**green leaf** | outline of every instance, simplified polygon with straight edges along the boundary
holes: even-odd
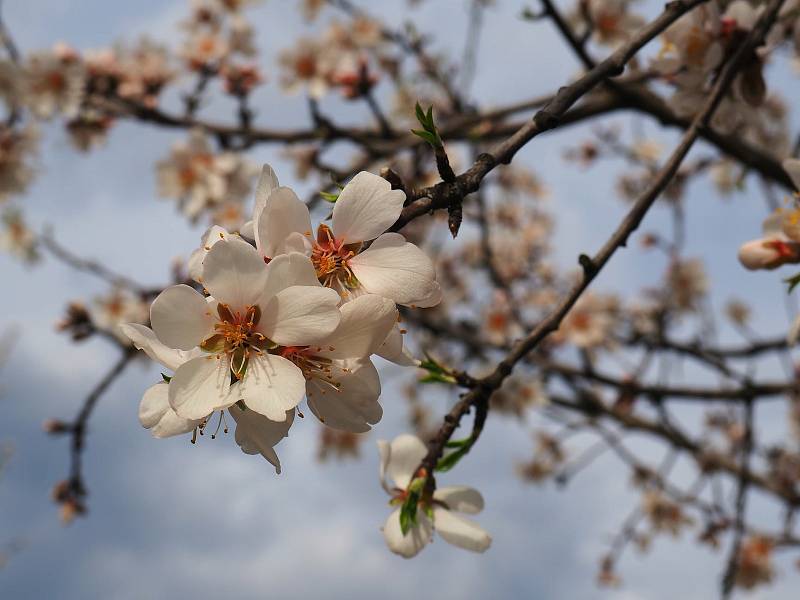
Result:
[[[463,443],[460,448],[440,459],[435,470],[439,472],[445,472],[450,470],[469,452],[475,440],[471,438],[467,438],[467,443]]]
[[[161,373],[162,378],[164,381],[164,382],[168,383],[171,381],[172,377],[170,376],[168,376],[163,373]]]
[[[456,379],[451,372],[451,371],[439,363],[434,358],[429,355],[426,355],[426,359],[420,363],[419,368],[426,370],[428,373],[420,379],[420,383],[437,383],[456,384]]]
[[[419,137],[429,144],[435,147],[439,145],[437,136],[427,131],[419,130],[411,130],[411,132]]]
[[[416,117],[419,122],[423,125],[423,128],[426,124],[425,119],[425,114],[419,102],[416,102],[415,109]]]
[[[322,191],[321,190],[320,195],[325,201],[332,203],[334,203],[338,200],[339,194],[330,193]]]
[[[434,121],[432,104],[425,112],[418,101],[415,106],[416,117],[423,128],[422,130],[410,130],[416,135],[424,140],[433,147],[437,148],[442,146],[442,141],[436,128]]]
[[[799,273],[791,277],[784,279],[785,283],[789,284],[787,293],[791,293],[798,284],[800,284],[800,273]]]

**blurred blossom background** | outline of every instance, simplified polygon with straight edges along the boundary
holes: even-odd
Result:
[[[368,434],[323,442],[320,425],[306,412],[278,448],[284,471],[278,476],[265,461],[243,455],[230,439],[203,440],[194,446],[184,437],[156,441],[138,424],[137,409],[144,388],[159,378],[159,369],[148,361],[136,361],[106,392],[90,422],[84,464],[89,514],[63,526],[50,492],[68,469],[68,439],[43,433],[47,419],[69,419],[118,352],[108,340],[96,337],[78,345],[55,330],[68,302],[107,296],[108,284],[47,258],[33,265],[0,253],[0,332],[5,332],[0,381],[2,468],[0,475],[0,589],[6,598],[307,598],[405,598],[421,595],[440,598],[704,599],[716,597],[726,550],[697,545],[697,529],[658,537],[644,553],[629,548],[617,566],[621,586],[597,587],[598,563],[640,496],[612,454],[604,453],[562,487],[552,480],[536,484],[519,474],[530,461],[539,414],[532,410],[521,419],[491,413],[482,439],[452,473],[441,474],[438,481],[478,487],[487,504],[478,521],[494,538],[489,552],[475,556],[437,541],[409,562],[386,551],[380,529],[389,511],[379,481],[376,442],[409,431],[409,405],[404,390],[414,373],[377,358],[383,384],[384,419]],[[36,172],[22,203],[29,228],[38,231],[51,227],[56,240],[79,256],[93,257],[134,280],[161,286],[170,281],[173,258],[186,259],[206,227],[181,217],[173,201],[158,198],[155,165],[185,133],[120,119],[105,142],[87,155],[74,151],[60,122],[42,122]],[[767,337],[783,334],[794,316],[794,302],[775,273],[745,271],[735,257],[740,243],[757,236],[767,211],[755,183],[722,196],[710,176],[693,179],[681,201],[686,218],[684,256],[702,258],[709,291],[704,300],[720,316],[733,298],[750,306],[748,328]],[[630,206],[618,195],[623,159],[607,157],[588,168],[563,156],[602,134],[592,121],[549,134],[522,149],[513,163],[530,170],[546,190],[542,200],[553,221],[551,266],[560,273],[576,269],[576,255],[597,250]],[[469,96],[488,108],[551,92],[578,72],[579,65],[551,25],[521,19],[525,2],[499,0],[485,8]],[[175,47],[177,24],[187,16],[186,1],[105,2],[100,0],[5,1],[2,17],[23,53],[64,41],[81,51],[147,36]],[[288,96],[279,88],[278,55],[300,36],[317,36],[327,21],[306,22],[296,3],[270,0],[248,9],[266,81],[250,98],[256,121],[277,128],[307,127],[310,113],[303,94]],[[612,292],[625,302],[644,288],[661,286],[669,259],[640,243],[647,232],[671,232],[673,211],[660,201],[627,247],[604,269],[591,289],[599,296]],[[435,37],[434,49],[461,57],[471,8],[466,0],[363,3],[388,24],[410,19]],[[620,113],[604,120],[646,141],[642,153],[662,161],[679,137],[645,117]],[[315,181],[300,181],[293,162],[279,146],[257,145],[246,154],[257,165],[268,162],[302,199],[315,189]],[[776,554],[773,585],[750,592],[747,598],[797,598],[796,553]],[[757,407],[762,439],[785,437],[790,426],[784,403],[766,401]],[[371,123],[368,109],[331,93],[320,102],[326,116],[358,126]],[[800,91],[788,60],[770,66],[770,77],[788,100]],[[421,400],[438,416],[457,400],[457,390],[430,386]],[[756,522],[774,520],[777,508],[768,498],[754,494],[749,513]],[[201,112],[221,122],[235,111],[235,104],[218,94]],[[700,432],[705,406],[678,402],[674,411]],[[630,446],[651,463],[661,460],[664,450],[632,434]],[[674,381],[716,382],[715,378],[688,365],[676,369]],[[767,379],[784,373],[776,358],[758,362],[758,375]],[[160,102],[179,111],[186,84],[171,88]],[[721,344],[741,342],[736,326],[723,325],[715,332]],[[647,1],[635,8],[648,19],[660,13],[661,3]],[[677,480],[690,478],[690,461],[680,458],[675,466]],[[380,82],[374,95],[388,106],[391,87]],[[471,159],[466,151],[454,150],[450,157],[464,169]],[[708,149],[700,142],[692,157]],[[450,237],[440,222],[443,244]]]

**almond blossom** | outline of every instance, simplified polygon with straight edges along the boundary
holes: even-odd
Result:
[[[236,423],[235,440],[245,454],[260,454],[274,466],[277,474],[281,472],[281,465],[274,447],[280,440],[287,436],[294,419],[295,409],[287,410],[285,421],[279,422],[273,421],[237,404],[228,408],[228,413]],[[143,427],[150,430],[155,438],[166,438],[193,432],[192,441],[196,441],[198,430],[201,434],[209,424],[210,415],[199,419],[188,419],[179,416],[169,403],[169,385],[165,382],[159,382],[146,390],[139,405],[139,420]],[[188,361],[203,354],[197,349],[190,351],[177,350],[169,348],[160,342],[149,328],[138,324],[124,324],[122,329],[126,336],[152,359],[169,369],[175,370]],[[224,417],[220,415],[218,425],[224,422]]]
[[[379,440],[378,445],[380,456],[380,475],[382,487],[392,497],[390,504],[397,506],[388,518],[383,528],[384,538],[390,550],[406,558],[414,557],[431,541],[434,530],[448,543],[475,552],[485,552],[491,544],[491,536],[474,522],[454,513],[477,514],[483,509],[484,503],[482,496],[477,490],[463,486],[450,486],[437,488],[431,498],[421,498],[417,506],[416,522],[404,535],[401,528],[400,519],[401,508],[416,470],[428,451],[425,445],[418,437],[408,434],[402,434],[390,442]],[[387,481],[387,476],[392,480],[392,486]]]
[[[39,136],[36,129],[31,126],[27,126],[23,128],[16,128],[0,123],[0,204],[11,195],[23,193],[34,178],[34,168],[32,164],[37,152]]]
[[[2,225],[0,232],[0,250],[7,252],[19,258],[27,264],[32,264],[38,261],[40,257],[37,247],[38,243],[37,236],[26,224],[22,214],[18,209],[10,208],[3,212],[0,218]]]
[[[106,295],[95,298],[93,305],[89,307],[88,311],[92,322],[97,328],[110,334],[125,344],[129,344],[129,337],[122,329],[122,325],[128,323],[135,323],[142,324],[148,322],[148,306],[140,297],[122,288],[116,288]]]
[[[150,317],[154,334],[161,344],[175,350],[202,352],[177,367],[169,385],[169,403],[179,416],[186,419],[203,419],[213,412],[227,408],[241,400],[246,407],[274,421],[286,421],[286,413],[301,401],[305,392],[305,381],[302,371],[291,361],[270,351],[282,346],[306,346],[319,343],[329,336],[339,324],[338,297],[333,291],[319,287],[295,285],[285,263],[293,257],[283,257],[266,266],[253,248],[245,242],[235,238],[214,244],[203,262],[203,282],[211,296],[207,298],[189,286],[178,285],[165,289],[152,303]]]
[[[381,391],[379,374],[368,357],[378,351],[397,321],[398,312],[393,302],[374,294],[366,294],[342,305],[340,310],[342,317],[339,326],[323,343],[316,347],[284,349],[283,355],[300,367],[307,380],[306,387],[307,402],[310,410],[323,423],[331,428],[357,433],[365,432],[380,420],[383,411],[378,401]]]
[[[196,220],[204,210],[216,207],[226,202],[241,202],[250,192],[253,178],[256,172],[254,166],[247,160],[231,152],[214,153],[202,132],[194,130],[188,140],[179,142],[174,145],[169,157],[158,162],[157,167],[159,194],[164,197],[178,199],[181,203],[183,211],[190,219]]]
[[[331,227],[320,223],[315,239],[311,235],[312,229],[308,208],[289,187],[259,186],[259,193],[267,192],[263,202],[264,208],[253,218],[257,249],[268,259],[291,250],[300,250],[309,253],[319,279],[326,286],[337,290],[343,298],[362,293],[374,293],[390,299],[399,304],[428,307],[439,304],[442,290],[436,281],[433,264],[426,254],[400,234],[386,231],[399,217],[405,200],[404,191],[391,189],[389,182],[374,174],[362,170],[344,187],[334,205]]]
[[[25,103],[36,116],[43,119],[49,119],[58,111],[70,117],[76,113],[83,95],[84,83],[84,67],[78,54],[72,49],[62,44],[54,46],[53,51],[43,51],[30,54],[25,63],[25,78],[23,94]]]

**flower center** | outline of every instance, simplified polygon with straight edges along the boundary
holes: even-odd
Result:
[[[285,347],[280,350],[279,354],[283,357],[293,362],[302,372],[304,377],[308,380],[315,379],[328,385],[336,391],[340,390],[341,384],[336,378],[332,367],[333,361],[329,358],[317,355],[316,353],[322,350],[318,347]],[[322,394],[326,394],[323,389]]]
[[[344,245],[335,239],[331,229],[322,223],[317,230],[317,238],[312,251],[311,260],[320,281],[324,286],[333,288],[342,291],[346,288],[354,288],[357,284],[357,280],[348,263],[349,259],[357,254],[357,245]]]
[[[231,371],[236,379],[241,379],[245,373],[250,356],[260,353],[274,344],[256,329],[262,315],[259,306],[248,306],[244,313],[234,312],[225,303],[219,303],[217,309],[219,320],[214,327],[215,333],[202,342],[200,347],[205,351],[219,355],[224,354],[230,358]]]

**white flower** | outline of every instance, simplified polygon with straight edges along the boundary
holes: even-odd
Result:
[[[20,71],[16,64],[12,61],[4,59],[0,61],[0,96],[9,111],[13,109],[18,105],[20,97]]]
[[[365,432],[382,417],[382,409],[378,401],[381,391],[378,373],[368,357],[377,351],[397,321],[398,312],[393,302],[379,296],[368,294],[359,297],[341,307],[341,321],[338,328],[329,337],[316,347],[289,348],[284,351],[284,355],[300,367],[307,380],[306,390],[309,409],[326,425],[333,428],[356,433]],[[309,267],[307,277],[314,278],[313,268]],[[289,256],[305,259],[302,255],[294,253]]]
[[[426,501],[424,497],[418,502],[416,523],[403,535],[400,522],[400,506],[391,513],[383,528],[383,535],[390,550],[406,558],[415,557],[431,540],[434,529],[446,541],[459,547],[476,552],[483,552],[488,549],[492,541],[490,535],[475,523],[454,513],[477,514],[483,509],[484,502],[480,493],[475,489],[463,486],[449,486],[436,489],[431,500]],[[428,451],[423,442],[413,435],[402,434],[389,443],[383,440],[378,441],[380,456],[380,474],[382,486],[392,497],[391,505],[403,505],[409,484],[415,475],[415,471]],[[387,475],[395,484],[391,487],[386,481]]]
[[[674,73],[685,67],[707,73],[718,65],[723,56],[723,46],[720,40],[721,27],[719,9],[714,2],[696,8],[683,16],[667,29],[663,36],[663,46],[653,66],[665,73]]]
[[[9,208],[3,212],[0,221],[2,225],[0,232],[0,250],[5,251],[29,264],[35,263],[40,257],[37,247],[38,243],[37,236],[26,224],[21,211],[14,208]]]
[[[564,319],[559,329],[554,336],[554,340],[560,342],[566,342],[585,349],[604,346],[613,346],[612,331],[617,322],[619,311],[618,299],[614,296],[597,294],[590,292],[580,298]]]
[[[279,63],[282,70],[280,82],[284,90],[290,93],[298,93],[304,86],[312,98],[321,98],[329,90],[333,65],[337,52],[330,53],[328,48],[317,40],[309,38],[299,38],[294,48],[283,50],[279,56]]]
[[[14,128],[0,123],[0,203],[11,195],[23,193],[33,179],[35,170],[32,163],[36,155],[38,147],[38,133],[31,125],[23,128]]]
[[[69,117],[74,116],[78,109],[83,95],[85,70],[80,58],[74,50],[63,45],[57,45],[53,50],[36,52],[30,55],[25,62],[24,98],[27,105],[36,116],[43,119],[49,119],[58,111]]]
[[[121,325],[127,323],[146,323],[148,319],[148,306],[141,298],[123,289],[119,288],[111,291],[108,295],[96,298],[89,310],[93,324],[98,328],[109,333],[127,345],[129,338],[121,329]]]
[[[427,307],[437,305],[441,299],[441,289],[435,279],[435,269],[428,255],[397,233],[383,233],[399,218],[406,195],[400,190],[392,190],[387,180],[367,172],[359,172],[342,190],[334,206],[331,227],[320,223],[315,239],[311,234],[311,223],[307,207],[289,187],[274,187],[263,201],[264,208],[253,218],[257,248],[266,259],[293,250],[304,250],[309,253],[319,279],[325,286],[336,289],[345,299],[352,294],[369,293],[381,295],[399,304]],[[365,249],[365,242],[371,242]]]
[[[236,424],[235,440],[245,454],[254,454],[258,453],[275,466],[276,472],[280,474],[280,462],[273,447],[282,439],[287,436],[294,418],[294,409],[287,411],[286,418],[283,422],[272,421],[250,410],[234,405],[227,410]],[[139,419],[142,426],[150,430],[155,438],[164,438],[194,432],[192,440],[196,440],[196,432],[205,428],[209,422],[209,418],[191,419],[180,417],[169,404],[169,386],[165,381],[152,386],[145,391],[139,407]],[[160,342],[149,328],[136,324],[127,324],[122,326],[123,331],[136,347],[141,349],[152,359],[173,370],[188,361],[202,354],[201,350],[186,351],[171,349]]]
[[[150,311],[151,325],[159,341],[170,349],[189,351],[202,350],[204,354],[191,359],[177,367],[169,385],[169,402],[178,415],[187,419],[200,419],[242,400],[248,408],[274,421],[285,421],[287,413],[301,401],[305,391],[305,380],[301,370],[279,353],[281,347],[315,345],[329,336],[339,324],[338,297],[333,291],[319,287],[294,285],[291,272],[285,265],[292,257],[280,257],[267,267],[252,246],[239,239],[234,238],[216,243],[203,260],[203,282],[211,297],[206,298],[189,286],[179,285],[167,288],[154,301]]]
[[[215,208],[227,202],[241,202],[249,195],[255,170],[254,165],[239,155],[230,152],[214,153],[202,131],[194,130],[187,141],[181,141],[174,145],[169,157],[158,162],[156,166],[159,192],[161,196],[180,200],[183,211],[190,219],[197,219],[204,210]]]

